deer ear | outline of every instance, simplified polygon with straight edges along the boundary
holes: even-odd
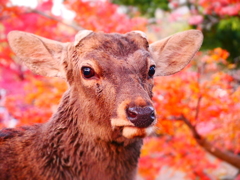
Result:
[[[200,30],[190,30],[179,33],[175,34],[162,40],[155,42],[151,44],[149,49],[154,61],[155,61],[156,65],[156,69],[155,76],[161,76],[170,75],[175,73],[181,70],[187,65],[197,52],[201,46],[203,40],[203,36]]]
[[[92,33],[94,32],[90,30],[82,30],[80,31],[75,35],[74,46],[77,46],[82,39],[83,39]]]
[[[44,38],[33,34],[19,31],[11,31],[8,35],[8,39],[10,46],[13,51],[28,68],[33,72],[40,75],[52,77],[60,77],[65,78],[65,73],[62,65],[63,61],[67,56],[67,51],[68,43],[62,43]]]

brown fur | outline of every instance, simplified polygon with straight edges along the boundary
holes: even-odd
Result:
[[[141,107],[152,106],[152,96],[153,78],[148,76],[149,67],[153,65],[159,61],[157,57],[159,53],[155,52],[156,48],[162,50],[160,45],[164,43],[164,49],[173,54],[164,57],[171,57],[178,53],[171,50],[172,44],[168,45],[168,40],[157,43],[149,49],[147,40],[140,33],[132,32],[124,35],[116,34],[94,33],[86,31],[77,35],[74,43],[60,43],[27,33],[19,32],[12,32],[9,36],[9,41],[13,50],[25,64],[31,70],[42,75],[53,76],[59,76],[66,79],[69,85],[69,89],[63,96],[57,111],[47,123],[40,125],[15,129],[5,129],[0,132],[0,180],[28,180],[32,179],[43,180],[91,180],[95,179],[114,180],[131,180],[135,178],[138,160],[142,143],[142,137],[146,136],[153,127],[156,121],[146,128],[139,128],[129,121],[126,112],[127,107]],[[97,74],[90,79],[85,79],[80,70],[85,66],[91,66]],[[175,39],[179,40],[178,36],[191,42],[200,34],[195,30],[188,33],[178,35]],[[192,57],[199,47],[201,36],[192,51],[186,52],[186,57]],[[161,59],[159,64],[177,64],[166,59]],[[183,66],[170,67],[171,73],[179,71]],[[180,59],[180,64],[185,63],[190,59]],[[170,41],[174,42],[174,35]]]
[[[71,62],[64,62],[64,67],[67,75],[67,79],[70,84],[70,88],[63,97],[57,112],[53,116],[50,121],[42,125],[34,126],[26,130],[20,129],[9,129],[1,131],[0,146],[0,179],[70,179],[97,179],[99,178],[107,180],[118,179],[133,179],[135,174],[142,141],[140,138],[130,139],[124,138],[121,134],[121,128],[112,129],[110,122],[111,117],[118,117],[117,110],[118,104],[129,98],[133,103],[135,99],[141,97],[151,105],[150,95],[151,95],[152,80],[148,80],[144,77],[148,70],[146,64],[148,55],[134,66],[129,63],[131,56],[141,56],[135,51],[140,50],[147,54],[147,41],[137,34],[129,34],[123,37],[118,34],[111,35],[100,33],[91,35],[83,40],[75,47],[70,47],[69,53]],[[82,79],[80,64],[86,60],[90,60],[99,70],[98,74],[102,77],[95,81]],[[124,115],[124,106],[121,110]],[[119,80],[120,76],[126,77]]]

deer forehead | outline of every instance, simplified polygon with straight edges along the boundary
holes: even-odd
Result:
[[[147,68],[149,64],[153,64],[154,63],[151,58],[150,54],[148,50],[148,44],[147,40],[140,35],[136,33],[128,33],[124,35],[112,33],[113,34],[94,33],[81,40],[75,48],[78,54],[79,58],[79,63],[81,67],[88,64],[95,66],[100,66],[101,69],[110,69],[108,68],[115,69],[120,69],[124,67],[128,69],[142,70],[143,68]]]
[[[96,33],[92,33],[87,36],[78,43],[77,46],[81,46],[84,44],[86,47],[91,48],[106,50],[110,50],[110,51],[118,54],[119,55],[124,55],[123,50],[129,50],[124,52],[132,53],[131,52],[141,48],[147,49],[148,47],[148,43],[147,39],[142,36],[138,33],[132,32],[125,34],[111,33],[107,34],[102,32],[98,32]]]

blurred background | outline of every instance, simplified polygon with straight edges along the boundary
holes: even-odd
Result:
[[[68,88],[62,79],[41,77],[33,74],[20,64],[18,59],[10,49],[6,37],[10,30],[19,30],[29,32],[45,37],[63,42],[72,41],[79,30],[86,29],[97,31],[125,33],[134,30],[140,30],[146,33],[150,42],[155,41],[181,31],[192,29],[198,29],[202,31],[205,38],[202,47],[190,65],[178,74],[166,77],[155,78],[154,99],[155,105],[158,115],[158,128],[155,134],[145,139],[145,143],[143,147],[138,170],[138,180],[240,180],[239,170],[240,166],[240,72],[240,0],[234,0],[97,0],[0,0],[0,128],[11,127],[40,123],[47,121],[56,109],[62,94]]]

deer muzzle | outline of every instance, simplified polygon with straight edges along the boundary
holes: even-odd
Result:
[[[155,117],[154,108],[150,106],[145,106],[147,107],[131,107],[127,108],[126,112],[127,114],[127,118],[133,123],[135,127],[141,128],[145,128],[150,126],[153,122],[155,119]]]

